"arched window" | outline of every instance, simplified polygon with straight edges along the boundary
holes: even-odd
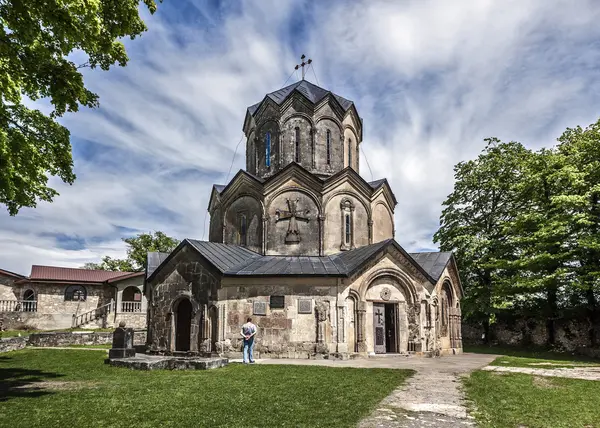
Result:
[[[85,287],[78,285],[71,285],[66,288],[65,295],[65,301],[86,301],[87,293]]]
[[[351,241],[351,223],[350,214],[346,212],[345,217],[345,243],[346,245],[350,245]]]
[[[295,127],[295,162],[299,163],[300,161],[300,131],[299,127]]]
[[[37,303],[35,293],[32,289],[28,289],[24,292],[23,297],[23,311],[26,312],[36,312],[37,308]]]
[[[331,163],[331,134],[330,130],[327,130],[326,135],[326,157],[327,165],[330,165]]]
[[[127,286],[122,293],[121,312],[141,312],[142,298],[142,294],[139,288],[135,286]]]
[[[353,140],[349,139],[348,144],[348,166],[351,167],[352,165],[352,141]]]
[[[353,213],[355,208],[352,200],[348,198],[344,198],[340,205],[342,217],[341,243],[340,250],[349,250],[354,248],[353,235]]]
[[[240,226],[239,231],[240,229],[240,245],[245,246],[247,246],[247,219],[246,214],[240,214],[239,218]]]
[[[265,163],[267,167],[270,167],[271,161],[270,159],[271,155],[271,133],[267,132],[265,136],[265,154],[266,158]]]

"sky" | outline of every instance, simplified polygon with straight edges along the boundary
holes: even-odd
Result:
[[[100,96],[100,107],[66,115],[59,121],[71,131],[76,178],[72,186],[52,177],[49,183],[61,193],[52,203],[40,202],[36,209],[23,209],[13,218],[0,205],[0,268],[28,275],[32,264],[80,267],[87,262],[97,262],[104,256],[125,257],[124,237],[159,230],[177,238],[208,239],[207,205],[213,183],[223,184],[245,165],[245,139],[239,145],[246,108],[262,100],[265,95],[299,79],[293,68],[304,53],[314,61],[306,79],[353,101],[365,123],[360,172],[367,181],[387,177],[397,198],[395,239],[408,251],[437,251],[432,237],[438,227],[443,201],[453,188],[453,168],[456,163],[476,157],[484,147],[483,138],[496,137],[506,141],[518,141],[531,148],[550,147],[567,127],[586,126],[600,118],[600,4],[595,0],[418,0],[412,1],[353,0],[165,1],[154,16],[142,11],[149,30],[137,39],[124,41],[130,58],[129,65],[108,70],[84,70],[85,85]],[[36,105],[44,112],[49,106],[42,101]]]

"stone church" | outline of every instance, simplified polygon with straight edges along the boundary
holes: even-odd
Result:
[[[145,290],[148,306],[148,350],[154,353],[216,353],[226,356],[239,356],[241,344],[240,327],[249,316],[259,328],[255,350],[261,358],[349,357],[391,353],[436,355],[461,352],[461,286],[455,261],[451,253],[407,253],[394,239],[394,211],[397,200],[386,179],[368,182],[359,175],[360,146],[363,139],[363,122],[353,102],[302,79],[301,81],[266,95],[262,101],[248,108],[243,126],[246,137],[246,170],[240,170],[228,184],[213,186],[209,204],[210,222],[209,242],[186,239],[170,254],[150,253]]]

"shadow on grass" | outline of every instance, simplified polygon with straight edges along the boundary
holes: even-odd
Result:
[[[55,379],[63,376],[62,374],[46,372],[40,370],[17,368],[12,367],[8,368],[0,367],[0,402],[5,402],[12,398],[16,398],[20,397],[31,398],[51,394],[52,392],[43,387],[48,381],[48,379]],[[9,357],[3,356],[0,359],[0,364],[5,363],[13,359]]]
[[[529,358],[549,360],[566,360],[586,362],[599,362],[600,359],[595,359],[591,357],[584,356],[569,352],[562,352],[542,347],[537,347],[533,346],[525,348],[521,347],[501,346],[466,344],[463,347],[463,351],[468,353],[491,354],[514,357]]]

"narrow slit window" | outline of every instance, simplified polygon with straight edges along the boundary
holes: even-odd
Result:
[[[351,239],[351,223],[350,214],[346,214],[345,217],[345,243],[346,245],[350,245]]]
[[[348,144],[348,166],[351,167],[352,165],[352,141],[353,140],[349,139]]]
[[[267,132],[265,136],[265,154],[266,158],[265,163],[267,167],[270,167],[271,161],[270,162],[271,152],[271,133]]]
[[[241,214],[240,217],[240,245],[245,246],[247,245],[247,218],[245,214]]]
[[[299,127],[295,127],[295,162],[299,163],[300,161],[300,131]]]
[[[330,130],[327,130],[326,135],[326,157],[327,165],[330,165],[331,163],[331,134]]]

